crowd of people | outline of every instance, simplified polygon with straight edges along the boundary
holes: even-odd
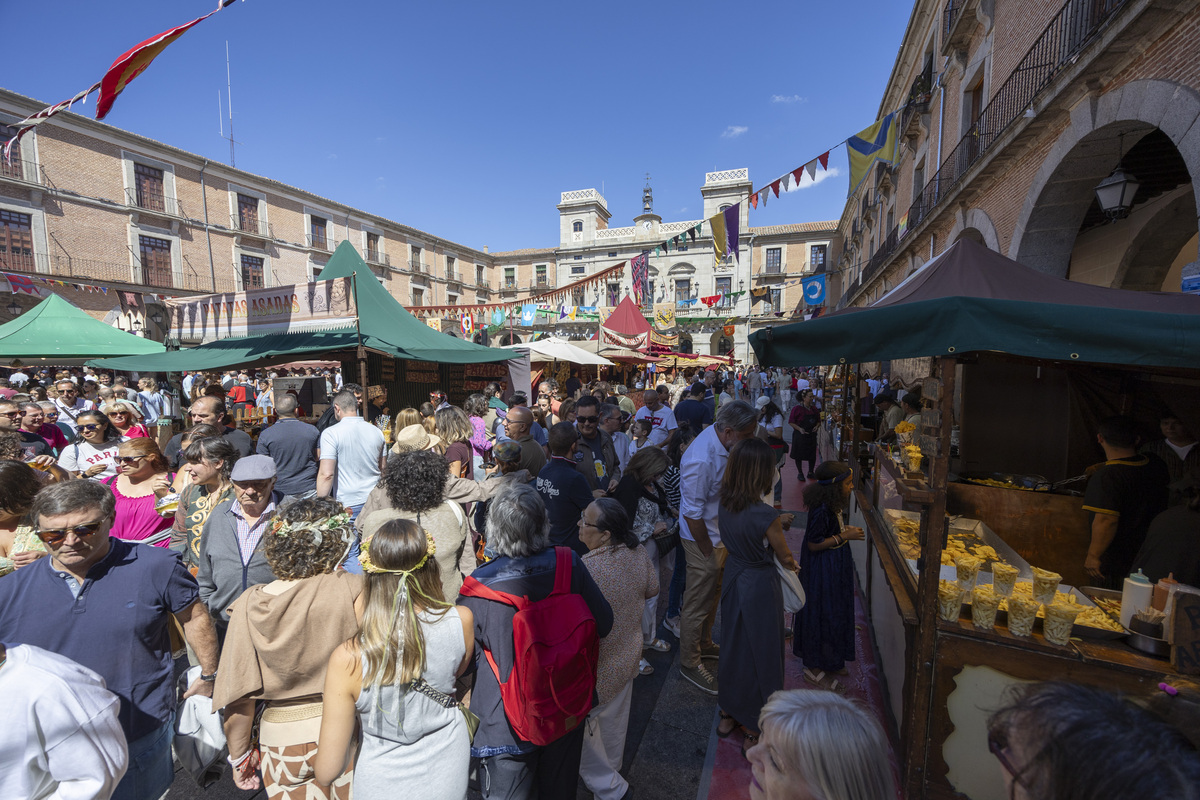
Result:
[[[848,463],[816,461],[821,381],[798,371],[750,369],[653,384],[644,372],[633,385],[543,379],[533,400],[495,384],[453,406],[441,391],[417,408],[389,409],[385,392],[328,376],[331,406],[314,424],[296,395],[272,393],[272,422],[253,439],[235,422],[271,388],[251,373],[186,376],[187,428],[162,446],[148,428],[173,413],[154,380],[143,380],[134,399],[121,381],[98,374],[95,400],[84,374],[11,376],[29,398],[0,400],[0,691],[11,701],[10,725],[0,726],[0,798],[53,796],[159,798],[172,783],[176,658],[200,669],[183,696],[204,695],[221,711],[233,780],[272,798],[382,798],[418,784],[421,797],[463,800],[473,772],[483,798],[572,798],[580,781],[600,800],[634,796],[621,771],[635,680],[654,671],[644,654],[678,649],[680,676],[715,699],[720,737],[740,734],[754,798],[880,800],[896,796],[887,738],[875,717],[844,696],[836,677],[854,657],[853,566],[846,543],[864,536],[842,519],[855,474]],[[1025,689],[990,723],[992,749],[1019,797],[1133,797],[1107,792],[1060,751],[1091,739],[1063,720],[1068,711],[1121,737],[1115,721],[1123,714],[1151,732],[1138,752],[1153,796],[1192,797],[1200,786],[1194,723],[1180,727],[1181,710],[1199,709],[1190,686],[1174,687],[1176,703],[1146,706],[1082,687],[1052,684]],[[798,520],[779,508],[780,468],[789,454],[784,425],[791,429],[791,456],[803,470],[808,517],[800,550],[793,554],[785,534]],[[788,629],[778,569],[799,573],[807,601]],[[825,691],[783,691],[788,637],[811,682]],[[391,442],[374,420],[390,421]]]

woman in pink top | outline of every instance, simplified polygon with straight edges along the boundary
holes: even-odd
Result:
[[[148,438],[149,434],[144,425],[140,423],[143,415],[136,405],[127,400],[115,399],[104,406],[103,410],[114,428],[120,435],[123,441],[138,438]]]
[[[171,476],[168,465],[154,440],[147,438],[136,438],[121,443],[117,459],[117,476],[106,480],[116,499],[115,516],[110,535],[120,539],[167,547],[169,543],[174,509],[166,516],[159,514],[155,507],[158,500],[171,493]]]

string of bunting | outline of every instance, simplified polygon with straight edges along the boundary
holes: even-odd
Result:
[[[111,291],[109,287],[84,283],[2,272],[0,276],[7,284],[8,292],[12,294],[26,294],[37,297],[45,297],[48,292],[42,287],[63,288],[71,288],[77,291],[107,295]],[[155,299],[161,303],[175,296],[137,289],[111,290],[115,294],[119,291],[125,293],[132,293]],[[4,290],[4,285],[0,283],[0,291]]]
[[[95,119],[104,119],[123,90],[148,67],[164,49],[193,27],[234,2],[236,0],[219,0],[216,9],[196,19],[168,30],[138,44],[118,57],[109,68],[100,81],[69,99],[52,105],[14,124],[16,133],[4,143],[3,158],[11,161],[13,148],[25,134],[54,115],[69,109],[76,103],[85,104],[88,96],[94,92],[99,92]]]
[[[500,303],[427,306],[418,306],[406,308],[409,312],[420,318],[438,315],[460,315],[468,311],[480,313],[490,313],[496,311],[510,313],[513,309],[529,305],[548,304],[571,295],[577,289],[587,289],[606,279],[623,272],[628,262],[622,262],[585,278],[555,289],[523,299]]]

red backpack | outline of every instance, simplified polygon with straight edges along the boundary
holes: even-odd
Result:
[[[594,616],[583,597],[570,592],[573,550],[557,546],[555,583],[551,595],[537,602],[491,589],[469,576],[464,581],[460,593],[514,606],[517,610],[513,622],[514,662],[508,682],[501,682],[499,671],[491,652],[485,649],[484,653],[498,681],[507,718],[519,738],[540,746],[548,745],[571,731],[583,722],[592,707],[598,657],[598,639]]]

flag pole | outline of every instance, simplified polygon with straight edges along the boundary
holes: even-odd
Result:
[[[362,342],[360,319],[359,299],[357,293],[356,271],[351,274],[352,286],[352,294],[355,304],[355,321],[357,345],[356,356],[358,363],[359,381],[362,388],[361,411],[363,419],[368,419],[368,405],[369,401],[367,383],[367,354]]]

